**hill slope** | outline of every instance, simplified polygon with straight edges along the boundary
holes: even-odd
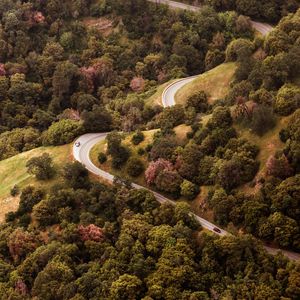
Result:
[[[39,186],[43,185],[43,188],[48,188],[59,182],[60,178],[59,173],[52,180],[46,181],[38,181],[31,175],[27,173],[26,162],[31,158],[40,155],[45,152],[49,154],[52,158],[58,173],[60,169],[62,165],[71,160],[71,156],[70,145],[63,145],[65,146],[53,147],[43,147],[19,154],[15,156],[2,161],[0,161],[0,204],[1,208],[0,217],[0,222],[4,220],[5,214],[16,209],[19,202],[19,197],[10,197],[10,190],[15,184],[20,188],[30,185]]]
[[[236,63],[224,63],[213,69],[209,71],[204,73],[198,77],[190,83],[185,85],[185,86],[176,92],[175,97],[175,102],[178,104],[185,104],[189,96],[199,91],[204,91],[208,94],[210,103],[213,103],[215,100],[224,98],[228,92],[230,87],[230,82],[232,81],[235,71],[237,67]]]

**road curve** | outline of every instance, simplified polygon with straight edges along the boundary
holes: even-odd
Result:
[[[164,0],[149,0],[147,1],[152,2],[156,4],[162,4],[167,5],[172,8],[176,9],[180,9],[192,11],[197,11],[201,8],[199,6],[187,5],[189,4],[181,3],[176,1]]]
[[[269,32],[273,30],[273,27],[270,25],[266,23],[257,22],[255,21],[251,21],[251,23],[254,29],[261,33],[264,36],[266,36]]]
[[[162,103],[164,107],[169,107],[175,105],[175,95],[177,91],[187,84],[191,82],[197,77],[200,75],[195,75],[197,76],[193,76],[177,80],[166,87],[163,92],[162,97]]]

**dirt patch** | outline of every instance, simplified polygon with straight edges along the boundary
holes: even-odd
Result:
[[[15,212],[18,208],[20,199],[19,196],[15,197],[10,196],[0,201],[1,208],[0,215],[0,223],[3,223],[5,220],[5,215],[10,212]]]
[[[107,36],[111,34],[113,30],[114,26],[113,25],[113,21],[109,19],[102,17],[100,18],[85,18],[83,21],[83,22],[87,27],[96,29],[101,32],[104,36]]]

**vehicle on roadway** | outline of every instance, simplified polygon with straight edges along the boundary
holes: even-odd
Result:
[[[215,227],[214,226],[213,231],[214,231],[218,233],[221,233],[221,230],[219,228]]]
[[[78,140],[75,144],[76,147],[79,147],[81,145],[79,141]]]

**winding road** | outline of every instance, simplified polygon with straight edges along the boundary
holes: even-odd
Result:
[[[197,11],[201,9],[201,6],[196,6],[190,5],[183,3],[175,1],[167,0],[147,0],[150,2],[157,4],[162,4],[167,5],[171,8],[176,9],[181,9],[191,11]],[[271,25],[264,23],[253,21],[251,19],[251,23],[254,29],[261,33],[263,35],[265,35],[269,33],[273,28]]]
[[[74,143],[73,148],[73,155],[75,159],[83,164],[90,173],[101,177],[109,182],[113,182],[115,176],[105,171],[100,169],[91,161],[90,156],[91,149],[98,143],[106,139],[107,133],[91,133],[80,136]],[[178,80],[166,87],[162,95],[162,102],[164,107],[167,107],[175,105],[175,95],[178,90],[188,83],[194,80],[197,76],[190,77]],[[200,224],[204,228],[220,236],[230,235],[230,233],[220,228],[216,225],[204,219],[193,213],[191,213]],[[149,0],[149,1],[168,5],[174,8],[186,9],[188,10],[195,11],[199,9],[199,7],[184,4],[173,1],[161,0]],[[268,253],[275,254],[279,251],[282,251],[285,256],[292,260],[300,261],[300,255],[296,253],[291,252],[265,246]],[[145,189],[151,191],[160,203],[169,202],[173,204],[176,203],[160,194],[142,186],[134,183],[132,183],[132,187],[138,189]],[[269,25],[252,21],[253,27],[264,35],[271,31],[272,27]],[[215,227],[219,229],[219,232],[214,231]],[[75,146],[79,144],[79,147]]]
[[[101,177],[109,182],[113,182],[114,176],[111,174],[100,169],[91,161],[90,156],[90,152],[93,147],[98,143],[102,141],[106,138],[107,133],[89,133],[91,134],[86,134],[79,137],[75,142],[73,146],[73,155],[76,160],[80,162],[85,166],[87,170],[93,174]],[[218,226],[194,214],[192,215],[198,220],[202,227],[214,232],[219,235],[223,236],[229,233],[221,229],[219,233],[215,232],[213,229]],[[175,202],[167,198],[162,195],[135,183],[132,183],[132,187],[138,189],[145,189],[151,191],[160,203],[169,202],[175,205]],[[76,144],[78,145],[78,141],[81,144],[78,148]]]

